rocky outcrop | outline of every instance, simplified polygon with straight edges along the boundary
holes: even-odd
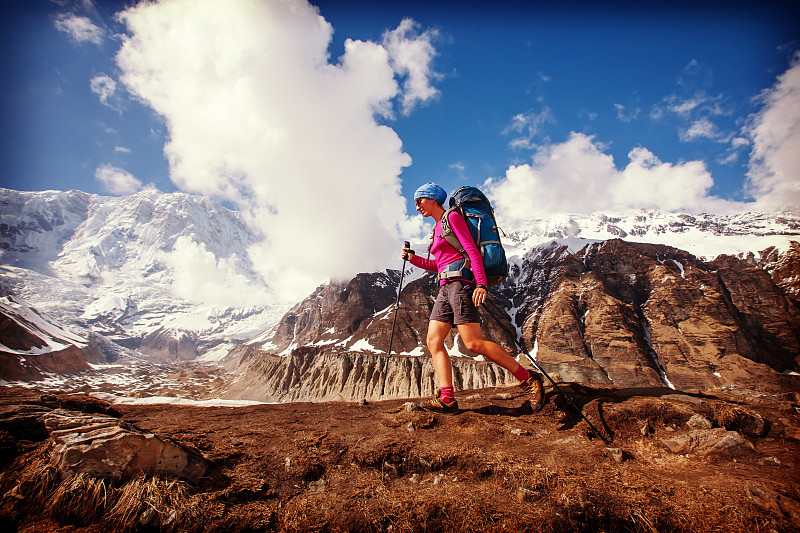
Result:
[[[797,369],[800,352],[800,315],[796,303],[782,291],[766,271],[752,266],[745,260],[724,256],[708,264],[678,249],[657,245],[635,244],[617,240],[589,245],[578,254],[571,254],[563,247],[555,247],[532,258],[523,271],[549,273],[530,288],[520,285],[523,304],[516,318],[529,345],[536,344],[539,363],[562,380],[617,384],[623,386],[650,386],[664,384],[681,389],[708,389],[733,383],[781,390],[789,380],[783,373]]]
[[[138,475],[169,475],[192,482],[197,482],[207,469],[206,462],[199,453],[125,423],[114,417],[89,415],[58,409],[45,414],[43,419],[53,444],[51,460],[62,478],[83,473],[99,478],[117,481],[126,481]]]
[[[771,247],[761,253],[762,258],[757,265],[769,273],[773,281],[785,293],[797,303],[800,304],[800,244],[797,242],[790,242],[790,248],[785,252],[781,253]]]
[[[376,354],[326,351],[320,352],[312,348],[297,349],[288,357],[265,354],[257,354],[222,396],[227,399],[251,400],[271,402],[320,401],[351,401],[417,397],[434,395],[436,387],[431,357],[387,356]],[[515,382],[514,378],[500,367],[487,362],[481,362],[466,358],[456,358],[454,362],[454,383],[458,390],[502,386]],[[381,394],[385,382],[385,391]]]
[[[162,328],[145,336],[138,346],[138,351],[141,353],[162,361],[170,362],[177,361],[189,361],[193,360],[199,356],[197,345],[197,334],[193,332],[177,331],[165,328]]]
[[[756,453],[754,446],[737,432],[733,431],[728,431],[723,428],[716,428],[712,429],[701,429],[693,430],[682,435],[665,440],[664,445],[672,452],[678,454],[692,453],[711,458],[723,458],[728,459]]]
[[[90,340],[74,334],[52,319],[11,296],[0,297],[0,378],[9,381],[20,380],[24,381],[42,379],[44,373],[65,374],[73,374],[91,369],[89,364],[105,362],[105,358],[94,344]]]

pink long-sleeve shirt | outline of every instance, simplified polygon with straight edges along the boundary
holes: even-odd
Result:
[[[447,265],[462,259],[462,255],[442,236],[441,221],[437,221],[434,229],[433,242],[431,249],[434,260],[421,258],[418,254],[410,257],[411,264],[429,271],[442,272]],[[452,229],[469,257],[476,284],[487,286],[487,281],[480,252],[475,244],[466,222],[459,212],[451,211],[448,220]],[[446,284],[446,280],[441,280],[440,285]]]

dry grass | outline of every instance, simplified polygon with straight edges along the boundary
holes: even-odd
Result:
[[[103,522],[120,531],[131,531],[137,529],[139,524],[170,529],[192,517],[191,506],[187,509],[185,505],[190,498],[188,487],[184,482],[173,480],[164,480],[159,478],[139,476],[126,483],[116,491],[116,496],[114,505],[103,519]]]
[[[114,495],[104,480],[95,478],[86,474],[82,473],[65,480],[56,486],[51,498],[44,511],[47,515],[61,518],[67,522],[79,525],[87,525],[95,522],[105,514],[109,506],[110,500]]]
[[[43,447],[36,452],[20,458],[19,463],[25,465],[20,468],[11,492],[16,495],[14,499],[15,514],[19,516],[37,516],[49,518],[59,523],[81,526],[100,524],[109,531],[136,531],[144,526],[156,528],[163,531],[182,530],[198,515],[198,507],[190,492],[188,485],[182,481],[140,476],[118,486],[104,480],[82,473],[61,480],[55,468],[50,462],[49,447]]]

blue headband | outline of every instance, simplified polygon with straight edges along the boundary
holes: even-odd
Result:
[[[414,199],[423,198],[429,198],[435,201],[441,205],[443,205],[447,197],[447,192],[435,183],[429,182],[419,187],[414,194]]]

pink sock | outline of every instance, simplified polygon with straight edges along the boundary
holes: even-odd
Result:
[[[448,403],[454,399],[454,388],[451,386],[447,387],[440,387],[440,398],[444,401]]]
[[[520,381],[524,381],[530,377],[531,375],[527,369],[520,365],[518,369],[513,373],[514,377]]]

